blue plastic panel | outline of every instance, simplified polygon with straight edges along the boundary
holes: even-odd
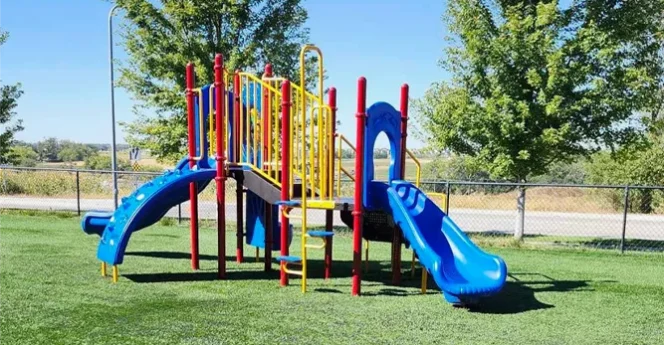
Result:
[[[364,183],[364,188],[363,203],[365,208],[372,209],[376,209],[378,201],[375,199],[385,195],[374,195],[369,187],[370,183],[374,180],[374,162],[373,155],[376,139],[380,133],[385,133],[389,141],[390,147],[390,164],[388,172],[389,181],[403,178],[400,176],[401,168],[401,114],[389,104],[385,102],[377,102],[367,109],[367,116],[365,132],[364,151],[364,165],[363,169]]]
[[[261,248],[265,248],[266,223],[265,218],[265,201],[250,190],[246,194],[246,243],[252,246]],[[272,237],[273,241],[272,250],[278,251],[281,247],[281,230],[279,220],[279,207],[275,205],[271,205],[272,209]],[[289,246],[292,240],[292,223],[289,227],[288,240]]]

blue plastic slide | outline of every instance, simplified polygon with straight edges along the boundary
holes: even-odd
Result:
[[[404,236],[418,256],[420,262],[432,276],[443,292],[446,300],[454,304],[468,304],[475,303],[479,297],[491,295],[500,291],[506,281],[507,271],[505,262],[497,256],[486,253],[474,244],[442,210],[420,190],[407,181],[393,181],[391,185],[381,182],[371,182],[370,189],[376,200],[381,200],[380,208],[392,213],[396,224],[402,229]]]
[[[131,195],[122,198],[122,202],[113,213],[105,212],[89,212],[83,218],[81,224],[84,231],[89,234],[99,234],[101,238],[97,253],[98,259],[112,265],[122,263],[127,244],[132,233],[156,223],[160,219],[173,207],[189,199],[189,182],[198,182],[198,192],[202,191],[216,175],[215,169],[211,169],[210,162],[202,162],[205,166],[200,163],[193,169],[189,169],[188,162],[185,158],[176,167],[173,171],[169,171],[136,189]]]

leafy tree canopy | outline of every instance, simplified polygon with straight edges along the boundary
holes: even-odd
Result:
[[[127,89],[141,104],[136,110],[138,118],[135,122],[123,124],[128,135],[127,140],[131,145],[149,149],[158,159],[172,161],[181,158],[185,151],[186,135],[186,122],[184,90],[185,86],[185,64],[190,61],[195,62],[198,81],[213,81],[213,60],[215,52],[224,54],[226,67],[229,71],[237,70],[260,71],[267,62],[271,63],[275,74],[297,80],[299,48],[308,38],[308,30],[303,27],[308,15],[298,0],[239,0],[235,1],[215,0],[197,2],[164,0],[159,1],[137,0],[118,0],[117,4],[124,9],[129,22],[123,33],[125,49],[129,56],[128,61],[121,68],[120,85]],[[156,109],[157,116],[147,116],[141,109]]]
[[[580,155],[586,155],[600,149],[633,142],[641,134],[631,121],[635,112],[655,108],[654,95],[660,91],[663,64],[662,56],[664,0],[575,0],[565,9],[556,0],[449,0],[446,17],[452,36],[443,65],[453,76],[450,81],[435,84],[416,105],[430,145],[438,150],[448,148],[457,153],[469,155],[495,177],[524,182],[530,176],[546,173],[550,164],[559,161],[569,161]]]
[[[14,141],[14,133],[24,130],[21,119],[15,120],[16,114],[15,110],[18,105],[17,101],[23,93],[20,84],[10,85],[4,85],[0,84],[0,125],[3,127],[0,131],[0,164],[14,164],[18,163],[18,158],[10,148]],[[8,33],[0,30],[0,46],[5,43],[8,37]]]
[[[21,145],[13,146],[10,149],[12,157],[16,157],[15,158],[14,164],[18,166],[25,167],[32,167],[36,166],[38,159],[38,155],[31,146]]]

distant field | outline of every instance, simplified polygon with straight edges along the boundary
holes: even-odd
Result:
[[[374,175],[376,179],[382,180],[386,180],[388,177],[389,168],[390,164],[390,159],[374,159]],[[406,162],[406,179],[414,181],[416,176],[417,167],[413,160],[407,157]],[[351,173],[355,170],[355,159],[342,159],[342,167]],[[431,159],[421,159],[420,162],[422,166],[431,161]],[[342,179],[347,176],[342,175]]]

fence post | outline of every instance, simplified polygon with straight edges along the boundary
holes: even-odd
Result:
[[[77,213],[79,217],[81,214],[80,192],[80,173],[77,169],[76,174],[76,192],[77,198],[76,196],[77,202]]]
[[[450,185],[449,181],[446,181],[445,201],[445,214],[449,215],[450,194]]]
[[[622,231],[620,245],[620,253],[624,253],[626,230],[627,217],[629,205],[629,196],[630,190],[629,186],[626,186],[624,190],[624,203],[623,216]]]
[[[526,194],[524,186],[519,186],[519,191],[517,199],[517,216],[514,236],[518,241],[522,240],[524,233],[525,208],[525,202]]]

